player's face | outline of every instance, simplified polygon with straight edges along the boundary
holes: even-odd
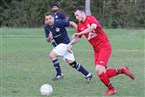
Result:
[[[52,9],[55,13],[56,12],[58,11],[58,7],[57,6],[53,6]]]
[[[48,24],[49,26],[53,26],[54,21],[54,17],[50,15],[49,16],[45,16],[45,24]]]
[[[76,19],[80,22],[83,22],[83,15],[81,11],[77,10],[75,13],[75,15]]]

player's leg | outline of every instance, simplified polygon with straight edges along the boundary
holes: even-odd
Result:
[[[97,64],[96,67],[96,72],[100,79],[102,83],[106,86],[107,86],[108,90],[107,91],[106,90],[104,94],[107,95],[112,95],[116,93],[116,91],[111,82],[107,74],[106,75],[106,70],[105,66]]]
[[[113,68],[107,69],[106,74],[107,74],[109,78],[116,76],[120,74],[124,74],[128,76],[133,80],[134,80],[134,76],[128,68],[127,66],[122,67],[124,68],[115,69]]]
[[[82,73],[85,77],[86,78],[86,82],[89,83],[93,76],[92,75],[92,74],[87,71],[83,66],[83,65],[75,61],[73,61],[67,60],[68,64],[73,68],[74,68],[78,71]]]
[[[60,64],[57,58],[58,54],[56,53],[60,50],[58,48],[54,48],[51,52],[49,56],[52,61],[52,62],[57,73],[55,77],[52,79],[53,81],[58,80],[62,78],[63,78],[63,73],[62,75]],[[55,50],[54,51],[54,49],[55,49]]]
[[[115,69],[111,68],[113,69],[107,69],[106,71],[108,61],[111,54],[112,48],[111,49],[111,45],[108,44],[106,47],[101,49],[99,53],[97,52],[95,52],[94,57],[95,57],[96,71],[98,75],[99,76],[101,81],[108,87],[108,90],[104,92],[106,93],[103,94],[107,95],[111,95],[116,93],[116,91],[112,84],[111,83],[109,79],[110,78],[115,76],[119,74],[123,74],[123,73],[130,77],[130,78],[134,79],[134,77],[132,73],[131,73],[127,67],[124,67],[120,69]]]
[[[56,77],[53,78],[54,82],[56,80],[62,79],[60,78],[63,78],[63,73],[61,71],[60,64],[57,58],[57,56],[63,56],[66,52],[66,44],[60,44],[58,45],[54,48],[50,54],[50,58],[52,61],[54,65],[54,67],[56,71],[57,72]]]
[[[116,91],[111,82],[106,72],[107,65],[109,58],[111,54],[112,48],[111,50],[111,45],[109,44],[107,44],[105,48],[101,48],[99,52],[95,51],[94,55],[95,59],[96,68],[96,72],[100,79],[102,83],[106,86],[107,86],[108,90],[104,92],[106,93],[103,94],[108,95],[112,95],[116,93]]]
[[[67,45],[65,44],[60,44],[56,46],[53,50],[56,54],[63,57],[67,62],[68,63],[72,66],[74,65],[74,68],[78,70],[80,72],[86,76],[87,80],[90,78],[91,79],[92,78],[92,74],[87,71],[81,64],[76,62],[74,57],[73,52],[71,53],[67,51]]]
[[[78,62],[76,62],[74,57],[73,52],[71,53],[67,51],[65,55],[63,56],[66,60],[66,61],[70,66],[74,68],[78,71],[82,73],[85,77],[86,78],[86,82],[89,83],[92,77],[92,74],[87,71],[83,66],[83,65]]]

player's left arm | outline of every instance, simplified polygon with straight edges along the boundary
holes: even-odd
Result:
[[[79,33],[74,34],[77,36],[80,36],[84,34],[88,33],[96,29],[97,28],[97,24],[96,23],[92,23],[91,26]]]

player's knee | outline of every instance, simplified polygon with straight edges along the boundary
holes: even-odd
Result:
[[[49,54],[49,58],[52,60],[56,59],[55,58],[52,54]]]
[[[99,74],[99,67],[96,66],[96,72],[98,76]]]
[[[49,57],[52,61],[53,60],[57,58],[57,54],[52,50],[49,55]]]
[[[49,53],[49,58],[52,59],[51,53],[50,55]]]
[[[106,70],[104,66],[100,65],[96,65],[96,71],[97,75],[99,75],[103,72],[106,72]]]
[[[78,67],[77,66],[77,62],[75,61],[71,63],[68,64],[74,68]]]

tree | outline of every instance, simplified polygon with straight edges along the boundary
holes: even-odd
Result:
[[[73,21],[77,22],[74,15],[74,9],[77,7],[81,6],[85,7],[87,15],[93,15],[98,19],[102,26],[108,28],[112,28],[137,27],[144,27],[145,29],[145,15],[144,17],[145,11],[145,0],[0,0],[0,26],[20,27],[41,27],[44,23],[44,16],[43,16],[45,12],[50,11],[51,13],[51,5],[54,3],[59,3],[61,2],[60,6],[60,10],[64,12],[69,18],[69,20],[73,20]]]

